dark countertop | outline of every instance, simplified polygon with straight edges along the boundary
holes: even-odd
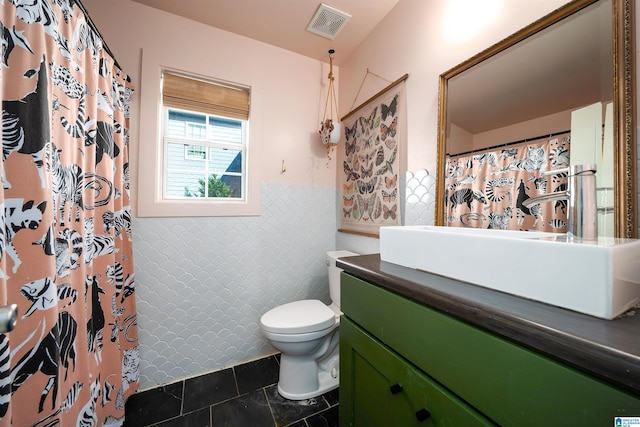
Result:
[[[636,395],[640,395],[640,310],[631,310],[614,320],[605,320],[436,275],[381,261],[379,254],[339,258],[336,265],[354,276],[373,283],[487,331],[507,338],[519,344],[558,360]]]

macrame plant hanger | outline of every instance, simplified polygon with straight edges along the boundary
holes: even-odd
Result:
[[[333,147],[337,145],[340,139],[341,133],[341,127],[339,119],[337,101],[335,93],[333,69],[333,59],[332,55],[336,52],[333,48],[328,51],[330,62],[330,70],[328,76],[329,83],[323,118],[319,132],[322,142],[327,148],[327,152],[328,156]]]

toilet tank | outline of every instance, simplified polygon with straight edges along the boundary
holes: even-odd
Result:
[[[350,256],[357,256],[358,254],[344,250],[340,250],[338,251],[329,251],[326,255],[326,264],[328,268],[329,285],[330,295],[333,304],[335,304],[339,309],[340,305],[340,274],[343,270],[340,268],[336,267],[336,261],[338,258]]]

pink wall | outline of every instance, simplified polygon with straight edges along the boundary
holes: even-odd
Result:
[[[370,75],[362,82],[368,70],[392,82],[407,72],[407,148],[405,152],[407,169],[411,171],[424,168],[435,175],[436,169],[437,145],[438,96],[439,75],[566,3],[566,0],[515,1],[511,0],[401,0],[347,61],[340,64],[340,111],[346,114],[353,105],[358,105],[385,87],[388,83]],[[345,247],[359,253],[379,252],[378,239],[343,233],[337,233],[337,247]]]
[[[335,161],[327,162],[326,154],[318,142],[316,133],[324,105],[327,65],[265,44],[158,11],[128,0],[84,0],[84,4],[121,64],[132,77],[138,88],[133,107],[134,114],[138,114],[140,91],[141,48],[163,49],[173,56],[200,49],[211,54],[202,56],[202,61],[210,67],[214,76],[222,67],[240,83],[243,76],[261,81],[263,87],[261,103],[264,109],[260,134],[251,136],[259,139],[263,148],[261,155],[262,181],[325,185],[335,185]],[[342,116],[386,86],[387,82],[371,75],[364,79],[367,69],[391,82],[407,72],[408,147],[405,153],[409,171],[424,167],[435,173],[436,160],[438,103],[438,79],[440,74],[566,3],[566,0],[540,0],[529,2],[517,2],[502,0],[487,0],[480,11],[471,6],[480,2],[470,0],[400,0],[396,6],[340,68],[338,82],[340,111]],[[140,128],[134,117],[132,128],[135,137]],[[288,173],[279,174],[283,159]]]
[[[327,65],[312,59],[153,9],[128,0],[83,0],[84,4],[121,65],[132,77],[137,89],[132,109],[134,116],[132,123],[133,139],[132,156],[137,160],[136,143],[139,133],[139,104],[143,83],[140,79],[143,49],[161,50],[174,57],[197,55],[212,75],[230,75],[237,83],[249,80],[259,82],[260,98],[256,106],[262,114],[259,134],[251,136],[261,143],[262,181],[322,185],[335,185],[335,161],[327,162],[326,153],[318,141],[316,133],[324,105]],[[425,167],[435,172],[438,105],[438,75],[564,4],[567,0],[540,0],[533,2],[514,2],[499,0],[483,1],[483,10],[493,11],[486,18],[469,6],[477,2],[466,0],[401,0],[355,52],[336,72],[338,76],[340,113],[344,114],[386,86],[386,82],[372,75],[363,80],[367,69],[391,81],[408,72],[407,90],[408,134],[407,165],[410,170]],[[283,159],[288,171],[280,174]]]
[[[479,2],[472,0],[401,0],[352,56],[341,67],[340,92],[340,111],[348,112],[357,96],[356,106],[386,86],[386,82],[371,76],[367,77],[361,92],[357,93],[367,69],[392,82],[407,72],[409,76],[407,82],[408,144],[406,152],[408,170],[426,168],[435,174],[437,147],[438,92],[439,75],[539,18],[565,4],[567,0],[543,0],[524,2],[494,0]],[[479,10],[474,10],[478,4],[482,5]]]
[[[547,134],[566,131],[571,129],[571,110],[566,111],[534,119],[513,125],[473,135],[473,142],[472,149],[477,150],[498,145],[504,143],[521,140],[535,136],[541,136]]]
[[[148,128],[141,129],[140,123],[147,123],[145,115],[153,117],[157,111],[140,110],[141,93],[149,89],[141,78],[143,59],[145,51],[167,58],[173,63],[184,64],[184,71],[203,71],[209,76],[252,86],[252,117],[259,122],[251,126],[250,143],[260,145],[261,182],[310,185],[335,185],[335,161],[327,162],[326,152],[321,144],[317,133],[324,109],[328,69],[327,64],[294,53],[173,15],[127,0],[83,0],[84,5],[123,69],[132,77],[136,90],[132,104],[132,165],[138,165],[140,138],[149,138],[153,135]],[[139,168],[134,167],[132,176],[134,192],[137,188]],[[286,173],[280,174],[283,159],[286,167]],[[334,66],[334,74],[338,75],[338,69]],[[200,70],[189,70],[195,66]]]

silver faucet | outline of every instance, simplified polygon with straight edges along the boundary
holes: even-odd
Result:
[[[582,239],[597,239],[598,233],[597,228],[596,183],[595,174],[597,165],[589,164],[584,165],[573,165],[566,168],[543,172],[541,176],[545,176],[568,173],[568,181],[567,190],[550,193],[528,199],[521,203],[528,208],[542,202],[562,200],[568,200],[567,217],[567,236]]]

